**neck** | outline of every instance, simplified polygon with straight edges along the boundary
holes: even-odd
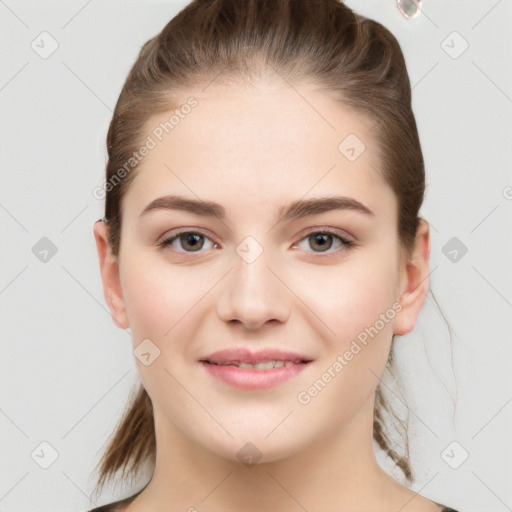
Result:
[[[300,452],[279,460],[249,466],[221,457],[187,438],[173,425],[163,421],[161,416],[155,411],[157,454],[155,469],[150,483],[131,505],[128,510],[186,510],[191,512],[213,510],[255,512],[266,510],[278,510],[282,512],[294,512],[306,510],[382,510],[383,501],[391,486],[400,486],[378,466],[373,449],[373,416],[374,396],[372,395],[351,422],[333,436],[326,438],[306,447]]]

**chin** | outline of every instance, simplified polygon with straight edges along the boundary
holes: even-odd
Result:
[[[282,461],[288,459],[297,455],[307,447],[310,443],[302,436],[296,440],[285,432],[280,436],[274,432],[269,437],[267,431],[264,432],[254,429],[245,431],[233,432],[233,438],[211,439],[198,441],[215,456],[233,462],[240,463],[248,467],[258,464],[272,463]]]

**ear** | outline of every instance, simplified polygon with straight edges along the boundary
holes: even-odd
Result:
[[[99,260],[104,296],[116,326],[122,329],[127,329],[129,326],[128,318],[126,312],[120,281],[119,270],[118,257],[113,254],[108,239],[108,226],[105,221],[99,220],[94,225],[94,233]]]
[[[411,254],[403,258],[400,269],[399,300],[402,308],[395,317],[393,323],[393,333],[399,335],[405,334],[413,330],[416,324],[418,316],[427,294],[429,285],[430,232],[428,223],[423,219],[421,219],[416,234],[415,245]]]

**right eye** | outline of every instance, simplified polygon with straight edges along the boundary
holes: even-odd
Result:
[[[216,248],[218,245],[205,235],[201,233],[192,231],[182,231],[175,234],[159,243],[159,247],[164,248],[170,246],[178,252],[187,253],[201,252],[205,245],[205,240],[209,241],[212,245],[206,249]],[[181,250],[177,247],[181,245]]]

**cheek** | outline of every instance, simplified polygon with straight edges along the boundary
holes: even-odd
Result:
[[[185,367],[187,355],[187,346],[193,326],[194,313],[199,310],[201,297],[208,291],[208,280],[198,277],[201,272],[190,267],[173,268],[167,263],[144,258],[142,253],[142,257],[128,256],[124,260],[121,270],[123,292],[126,309],[129,320],[135,359],[140,377],[151,398],[156,403],[165,403],[167,394],[179,397],[180,387],[172,376],[178,377],[183,380],[176,370]],[[152,344],[140,345],[146,347],[142,352],[150,352],[152,361],[147,365],[137,355],[137,348],[143,340],[150,340]]]
[[[395,313],[394,309],[397,274],[392,257],[385,257],[386,251],[382,249],[354,255],[338,266],[312,266],[308,271],[295,272],[295,284],[297,293],[317,317],[325,325],[322,330],[338,349],[367,329],[376,324],[379,331],[387,334],[392,328],[391,321]]]
[[[145,265],[139,261],[127,260],[123,269],[123,291],[127,313],[130,323],[130,327],[134,336],[154,338],[159,341],[170,335],[182,321],[190,314],[211,286],[207,271],[203,272],[197,267],[181,267],[171,268],[168,264],[152,261]]]
[[[395,290],[396,272],[392,259],[374,258],[365,257],[346,265],[342,265],[335,271],[317,272],[316,287],[306,295],[306,281],[311,282],[311,274],[301,285],[303,296],[315,313],[330,329],[321,328],[325,334],[323,360],[298,397],[301,404],[308,403],[307,411],[311,415],[328,415],[330,419],[326,423],[336,431],[337,426],[348,420],[373,394],[385,369],[392,341],[392,321],[396,314]]]

